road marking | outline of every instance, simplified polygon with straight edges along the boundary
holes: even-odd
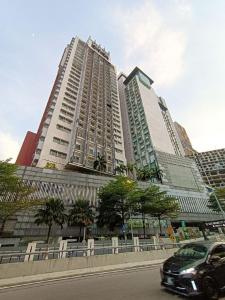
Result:
[[[73,279],[86,278],[94,276],[102,277],[105,275],[113,274],[118,273],[130,273],[134,271],[139,271],[147,269],[148,270],[153,270],[159,267],[160,264],[158,263],[159,264],[141,266],[131,267],[130,268],[113,270],[95,272],[91,273],[74,275],[57,278],[49,279],[44,279],[42,280],[25,283],[11,285],[0,287],[0,293],[11,288],[30,287],[28,286],[37,285],[43,285],[60,281],[68,280]]]

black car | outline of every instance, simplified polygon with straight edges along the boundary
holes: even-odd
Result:
[[[182,295],[189,296],[196,296],[201,295],[205,299],[218,299],[220,291],[225,291],[225,242],[216,242],[204,241],[202,242],[190,243],[183,246],[171,257],[165,261],[161,270],[161,284],[167,289]]]

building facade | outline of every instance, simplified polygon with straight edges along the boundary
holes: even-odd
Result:
[[[58,169],[70,168],[77,170],[93,170],[93,164],[98,156],[104,156],[107,163],[105,172],[112,174],[117,163],[125,163],[125,159],[123,135],[121,119],[120,104],[118,97],[117,79],[115,66],[110,61],[110,54],[103,48],[90,38],[85,43],[77,37],[72,39],[70,43],[65,49],[59,65],[58,72],[44,113],[38,130],[36,136],[34,149],[33,153],[30,153],[25,165],[29,165],[30,160],[32,166],[43,167],[50,165]],[[17,164],[23,164],[23,160],[26,150],[23,145],[17,160]],[[25,145],[29,144],[26,138]]]
[[[62,199],[67,209],[71,208],[75,200],[80,198],[89,200],[91,204],[96,207],[98,204],[98,199],[97,195],[99,188],[115,178],[114,177],[94,174],[86,174],[75,171],[67,170],[55,170],[33,167],[19,167],[18,174],[22,179],[36,189],[36,193],[32,197],[39,198],[52,197]],[[179,223],[184,219],[188,226],[193,224],[197,225],[205,221],[221,219],[219,214],[211,211],[207,206],[208,202],[208,196],[206,192],[201,190],[201,187],[196,184],[193,189],[192,182],[186,182],[186,188],[183,187],[183,183],[172,182],[168,175],[167,184],[159,185],[161,191],[166,191],[170,195],[176,197],[180,205],[181,211],[179,215],[172,222]],[[37,226],[34,222],[34,218],[35,210],[29,210],[17,214],[16,218],[7,222],[6,227],[7,233],[18,237],[39,239],[45,237],[47,232],[47,227],[44,225]],[[79,235],[79,227],[69,227],[65,224],[62,231],[59,226],[53,226],[53,235],[66,237]],[[140,187],[145,188],[149,186],[149,182],[139,182]],[[164,156],[164,160],[169,159]],[[190,164],[193,163],[190,159]]]
[[[191,155],[192,155],[193,151],[194,153],[195,151],[192,147],[191,141],[190,140],[184,127],[181,126],[178,122],[174,122],[174,125],[179,137],[184,150],[186,156]]]
[[[178,190],[182,199],[182,194],[193,192],[206,199],[204,183],[195,162],[185,156],[185,152],[164,99],[157,96],[152,87],[153,80],[137,67],[127,76],[123,73],[118,76],[119,93],[121,105],[121,112],[125,123],[123,127],[125,140],[125,151],[127,162],[135,162],[136,166],[141,169],[147,166],[154,169],[157,168],[161,173],[160,179],[154,178],[155,183],[161,183],[161,188],[168,186]],[[196,207],[200,204],[197,202]]]
[[[177,197],[182,211],[175,221],[185,220],[191,224],[206,221],[218,219],[220,214],[213,213],[207,206],[208,198],[202,179],[194,161],[186,157],[184,150],[164,99],[157,96],[152,87],[153,80],[137,67],[127,76],[123,73],[119,75],[117,84],[116,69],[111,63],[109,53],[90,38],[85,42],[76,37],[67,45],[60,62],[58,72],[44,113],[37,132],[27,134],[17,160],[17,164],[26,166],[19,169],[18,174],[25,181],[36,188],[36,197],[53,197],[62,199],[68,209],[78,198],[87,199],[94,207],[98,205],[98,189],[112,179],[116,165],[130,163],[135,163],[138,168],[148,167],[159,168],[162,172],[162,180],[155,182],[170,195]],[[26,214],[22,213],[18,215],[12,230],[15,236],[43,236],[46,232],[46,226],[38,227],[34,224],[34,213],[31,211]],[[104,156],[107,162],[106,169],[101,176],[94,172],[93,165],[98,156]],[[65,227],[63,233],[55,227],[55,234],[67,236],[73,235],[74,228]],[[149,186],[149,182],[139,182],[140,186],[145,187]]]
[[[180,156],[184,156],[184,151],[176,131],[168,109],[166,105],[165,100],[157,96],[152,88],[153,80],[137,67],[127,77],[123,74],[118,77],[122,115],[126,117],[128,125],[123,127],[126,140],[125,149],[128,161],[134,161],[139,168],[148,165],[153,168],[157,163],[155,151],[160,151]]]
[[[225,187],[225,150],[224,148],[222,149],[215,150],[203,152],[195,152],[190,156],[189,157],[193,159],[197,165],[204,181],[207,185],[218,188]]]

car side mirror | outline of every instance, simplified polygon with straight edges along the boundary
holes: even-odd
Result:
[[[211,262],[209,263],[215,263],[220,261],[222,259],[220,257],[216,255],[213,255],[211,256],[209,261]]]

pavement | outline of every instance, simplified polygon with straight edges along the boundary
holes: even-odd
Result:
[[[16,277],[12,278],[2,279],[0,281],[0,290],[8,288],[13,286],[28,285],[31,283],[38,282],[40,283],[44,281],[54,281],[58,279],[74,277],[78,277],[87,276],[100,273],[103,274],[110,271],[111,272],[115,271],[116,272],[124,270],[134,269],[149,266],[149,267],[161,264],[163,263],[164,259],[158,260],[144,261],[140,262],[126,263],[114,265],[109,265],[98,267],[93,267],[73,270],[58,272],[40,274],[36,275]]]
[[[85,300],[89,299],[94,300],[156,300],[172,300],[181,299],[181,297],[167,292],[161,288],[160,284],[159,265],[147,265],[134,268],[107,271],[100,273],[86,274],[86,276],[79,275],[75,277],[65,278],[60,278],[57,280],[45,281],[7,288],[1,289],[0,292],[0,300],[52,300],[70,300],[74,299],[79,300]]]

